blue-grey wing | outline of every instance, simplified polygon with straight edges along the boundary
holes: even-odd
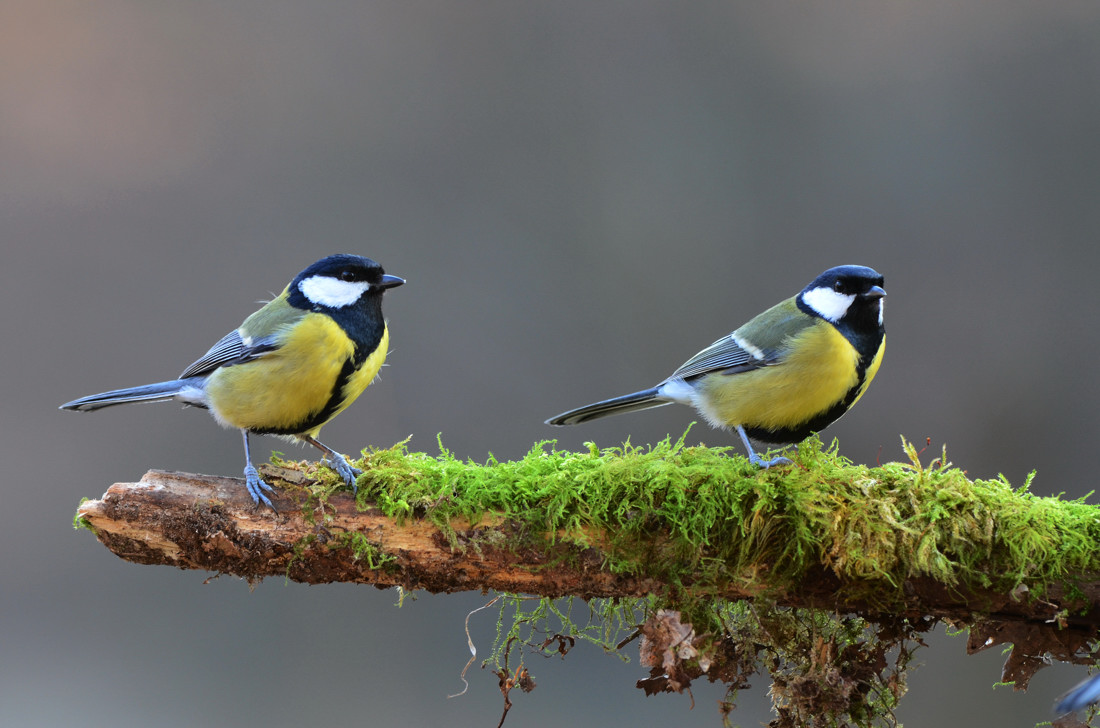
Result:
[[[670,378],[685,380],[713,372],[735,374],[781,363],[789,346],[789,341],[809,326],[814,325],[815,319],[800,312],[793,297],[774,306],[756,317],[732,333],[720,339],[684,363]]]
[[[734,335],[730,334],[720,339],[698,353],[678,368],[669,379],[688,380],[708,373],[719,372],[731,374],[755,369],[773,364],[778,361],[777,353],[764,351],[750,352],[735,342]]]
[[[225,336],[215,344],[200,358],[185,369],[179,378],[184,379],[190,377],[207,375],[220,367],[244,363],[255,359],[278,348],[279,344],[274,336],[263,337],[246,343],[239,330],[234,330]]]

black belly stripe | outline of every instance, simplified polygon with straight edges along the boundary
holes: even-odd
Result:
[[[301,422],[289,427],[277,428],[259,428],[249,430],[257,434],[288,435],[296,435],[306,432],[324,424],[333,417],[335,412],[344,401],[344,389],[350,378],[360,367],[365,358],[358,355],[359,347],[357,347],[354,355],[346,360],[331,389],[329,398],[320,411],[309,416]]]

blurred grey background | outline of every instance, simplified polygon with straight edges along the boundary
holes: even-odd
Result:
[[[94,392],[172,377],[309,263],[333,251],[366,254],[409,282],[386,297],[393,351],[380,381],[325,431],[325,441],[347,452],[412,437],[411,447],[434,453],[436,433],[461,458],[514,458],[545,437],[565,448],[650,442],[684,430],[694,413],[676,406],[559,431],[541,423],[560,410],[652,385],[693,353],[837,263],[869,264],[887,276],[889,347],[880,375],[856,409],[827,432],[855,462],[899,459],[899,434],[941,448],[975,478],[1003,474],[1017,485],[1036,468],[1036,494],[1090,492],[1100,417],[1097,269],[1100,264],[1100,6],[1093,2],[686,3],[668,2],[378,2],[88,3],[33,0],[0,4],[0,217],[3,233],[3,464],[0,723],[5,725],[236,726],[496,724],[503,703],[491,673],[473,669],[469,693],[453,700],[467,655],[463,618],[485,595],[423,596],[397,609],[395,592],[348,586],[306,587],[271,579],[254,589],[235,579],[123,563],[69,523],[80,499],[157,468],[240,475],[240,439],[199,412],[162,404],[81,415],[56,411],[61,402]],[[697,684],[694,711],[687,696],[646,697],[632,686],[643,670],[584,645],[563,660],[527,658],[539,688],[519,696],[506,726],[718,725],[719,687]],[[922,653],[899,717],[909,725],[1031,725],[1049,718],[1053,698],[1085,675],[1082,667],[1042,670],[1026,694],[998,687],[1001,654],[964,655],[964,639],[939,632]],[[769,721],[766,677],[756,679],[732,718],[745,727]],[[485,611],[471,620],[482,655],[491,646],[495,618]],[[728,445],[732,438],[697,424],[690,441]],[[258,458],[288,445],[267,438],[255,444]]]

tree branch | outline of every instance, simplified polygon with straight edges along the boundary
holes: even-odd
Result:
[[[275,502],[278,513],[254,506],[240,479],[152,470],[136,483],[116,483],[98,500],[84,501],[77,513],[109,550],[130,562],[227,573],[253,581],[274,575],[309,584],[348,582],[444,593],[472,590],[493,590],[553,597],[638,597],[667,591],[672,586],[651,578],[611,573],[600,568],[606,558],[597,546],[580,546],[577,538],[563,539],[541,550],[507,548],[523,525],[495,513],[473,522],[453,520],[450,534],[429,521],[411,517],[400,523],[372,507],[359,512],[351,492],[332,493],[321,513],[304,514],[299,500],[283,492]],[[1073,629],[1096,630],[1100,625],[1100,581],[1071,585],[1052,583],[1042,599],[1030,599],[1027,593],[945,584],[930,577],[913,577],[903,584],[904,608],[889,610],[889,616],[934,617],[969,623],[980,621],[1049,624],[1067,607],[1076,611],[1062,620]],[[808,571],[798,591],[772,595],[781,606],[819,608],[885,617],[882,608],[855,588],[859,585],[822,567]],[[714,597],[732,600],[754,598],[766,590],[766,581],[725,585]],[[268,466],[261,468],[269,479],[293,482],[301,477],[296,471]],[[589,532],[584,539],[595,545],[607,539],[603,534]],[[348,539],[350,534],[362,534],[363,541]]]
[[[521,461],[480,465],[404,451],[403,446],[373,452],[361,461],[358,502],[325,468],[284,462],[262,467],[266,480],[277,487],[276,512],[254,507],[239,479],[150,471],[138,483],[115,483],[101,499],[83,502],[76,518],[113,552],[129,561],[230,574],[254,580],[273,575],[311,584],[341,581],[437,592],[492,590],[552,597],[656,597],[659,608],[685,609],[685,619],[664,610],[640,629],[656,678],[638,684],[648,690],[683,690],[700,673],[735,684],[743,679],[744,661],[725,676],[710,664],[740,651],[730,642],[704,655],[715,625],[699,625],[699,604],[740,601],[858,616],[881,625],[929,625],[940,619],[971,628],[968,652],[1014,642],[1003,677],[1023,689],[1047,652],[1060,661],[1091,662],[1085,646],[1100,633],[1100,509],[1080,502],[1035,497],[1002,481],[971,481],[942,461],[925,468],[907,444],[911,462],[872,469],[851,465],[814,441],[802,445],[794,468],[759,471],[719,449],[685,447],[682,440],[643,450],[631,447],[566,454],[538,445]],[[693,636],[685,664],[657,633]],[[754,612],[753,619],[767,628],[768,618]],[[881,664],[881,648],[866,659]]]

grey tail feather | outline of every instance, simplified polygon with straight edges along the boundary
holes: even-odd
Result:
[[[670,401],[658,398],[658,388],[649,389],[595,403],[566,412],[547,420],[546,424],[558,426],[573,425],[616,414],[653,408],[670,404]]]
[[[81,398],[61,405],[59,409],[78,411],[91,411],[106,407],[137,402],[147,402],[168,401],[172,400],[185,389],[196,387],[194,380],[172,380],[164,382],[149,384],[137,387],[110,391]]]

